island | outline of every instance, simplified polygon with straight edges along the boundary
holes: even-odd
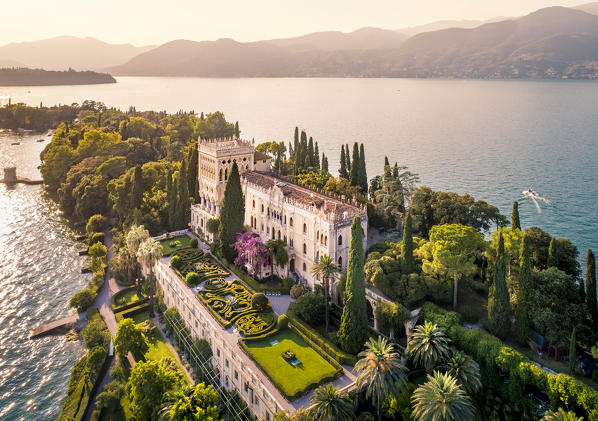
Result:
[[[52,71],[41,69],[19,68],[0,68],[0,86],[44,86],[67,85],[80,85],[97,84],[116,83],[116,79],[109,74],[90,71],[77,71],[70,69],[67,71]]]

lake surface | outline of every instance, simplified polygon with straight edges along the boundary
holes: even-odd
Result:
[[[239,121],[243,137],[257,141],[291,141],[295,125],[306,130],[329,157],[331,172],[336,173],[341,143],[364,142],[369,177],[381,172],[385,155],[420,174],[422,184],[433,188],[471,194],[499,207],[505,215],[510,216],[512,201],[520,199],[522,190],[531,187],[552,202],[541,206],[541,214],[530,200],[519,202],[523,227],[538,226],[556,236],[570,238],[584,256],[587,247],[598,248],[598,81],[481,81],[394,79],[211,79],[189,78],[122,78],[117,84],[82,86],[0,88],[0,101],[24,102],[32,105],[80,102],[89,98],[123,110],[133,105],[139,110],[167,110],[223,111],[229,121]],[[73,271],[79,267],[69,231],[62,226],[54,208],[42,199],[39,187],[18,187],[10,192],[0,185],[0,246],[19,249],[15,262],[6,264],[3,252],[0,273],[1,290],[0,328],[9,340],[0,344],[0,419],[10,413],[1,412],[11,402],[17,402],[9,417],[22,414],[23,406],[30,398],[46,419],[56,415],[68,381],[69,369],[81,350],[75,345],[64,343],[63,338],[48,338],[29,346],[25,333],[33,317],[49,317],[55,313],[65,312],[69,297],[83,286],[84,280]],[[19,146],[10,146],[10,140],[0,138],[0,166],[19,160],[19,166],[35,172],[43,143],[34,142],[40,136],[31,136]],[[33,390],[29,386],[38,384],[42,367],[55,383],[43,391]],[[44,347],[37,355],[45,361],[33,364],[30,347]],[[44,254],[53,258],[41,264]],[[20,387],[24,396],[13,395]],[[56,353],[51,357],[46,356],[48,349]]]

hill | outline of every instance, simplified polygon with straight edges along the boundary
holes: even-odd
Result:
[[[72,68],[79,70],[96,70],[124,63],[135,56],[151,49],[153,46],[136,47],[130,44],[109,44],[93,38],[81,38],[64,36],[44,40],[29,42],[13,43],[0,47],[0,60],[7,61],[15,61],[25,63],[31,67],[38,67],[50,70],[65,70]]]
[[[22,63],[14,60],[6,60],[0,59],[0,68],[13,68],[26,67],[25,64]]]
[[[78,72],[73,70],[65,71],[48,71],[41,69],[15,68],[5,68],[0,70],[0,86],[40,86],[63,85],[84,85],[93,84],[116,83],[116,81],[111,75],[104,73],[98,73],[90,71]]]
[[[598,15],[598,2],[594,2],[592,3],[587,3],[573,8],[579,10],[580,10],[590,14],[597,15]]]
[[[427,24],[403,28],[395,30],[396,32],[404,34],[410,37],[421,33],[453,28],[471,29],[480,26],[484,24],[497,22],[511,19],[513,18],[501,17],[496,17],[496,18],[485,20],[446,20],[438,21]]]

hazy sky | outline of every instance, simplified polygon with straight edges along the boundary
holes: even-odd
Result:
[[[543,7],[556,5],[571,6],[582,4],[585,0],[411,0],[207,0],[0,0],[0,45],[12,42],[36,40],[60,35],[91,36],[111,43],[158,44],[175,39],[210,40],[226,37],[244,41],[293,36],[317,31],[330,30],[350,31],[365,26],[395,29],[449,19],[487,19],[499,16],[519,16]]]

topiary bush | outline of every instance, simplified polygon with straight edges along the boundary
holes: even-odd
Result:
[[[84,289],[73,296],[69,302],[70,306],[76,309],[79,314],[87,310],[93,303],[96,297],[95,293],[89,289]]]
[[[278,318],[278,328],[281,330],[286,329],[288,326],[289,321],[287,316],[285,315],[287,314],[281,314]]]
[[[293,285],[290,290],[290,294],[291,298],[296,299],[305,294],[306,293],[306,289],[303,285],[297,284],[298,285]]]
[[[180,256],[176,255],[171,258],[170,263],[171,267],[178,270],[182,266],[183,262]]]
[[[290,277],[285,277],[282,281],[283,288],[287,289],[285,290],[290,290],[292,287],[294,283],[294,280]]]
[[[296,314],[298,316],[307,323],[312,326],[320,325],[324,322],[325,304],[323,295],[309,294],[311,295],[303,295],[296,300],[293,307]]]
[[[190,272],[186,274],[185,280],[187,285],[191,287],[196,285],[200,283],[201,279],[198,273],[194,272]]]
[[[198,240],[196,238],[192,238],[189,243],[191,248],[197,248],[198,246]]]
[[[98,242],[103,244],[104,242],[104,233],[101,232],[97,232],[93,234],[89,242],[89,244],[90,246]]]
[[[256,293],[252,296],[251,303],[252,307],[258,311],[266,311],[268,308],[269,301],[267,297],[262,293]]]

